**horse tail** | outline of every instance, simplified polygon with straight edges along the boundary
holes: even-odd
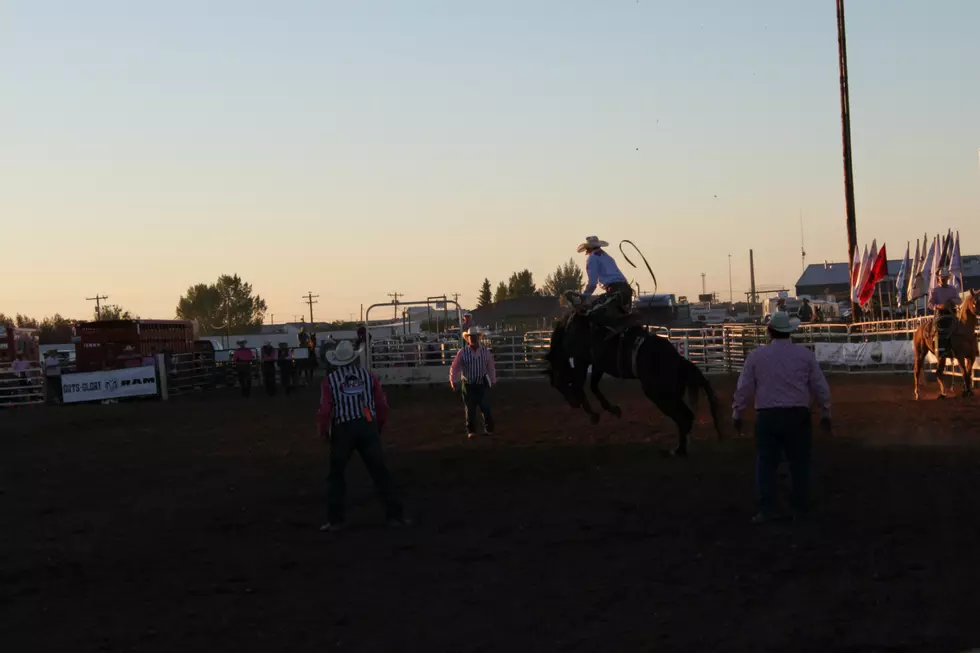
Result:
[[[719,408],[717,397],[710,383],[705,375],[695,364],[688,360],[684,359],[687,364],[689,374],[687,386],[688,398],[691,405],[692,411],[696,412],[697,403],[699,396],[699,391],[703,391],[707,399],[709,407],[709,411],[716,431],[720,439],[724,437],[718,412]]]

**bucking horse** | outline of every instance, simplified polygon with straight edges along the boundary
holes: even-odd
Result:
[[[972,290],[964,293],[962,302],[956,314],[943,316],[935,320],[928,320],[918,327],[913,336],[915,399],[919,399],[920,376],[928,353],[933,353],[937,358],[936,376],[940,391],[939,398],[944,400],[946,390],[943,379],[947,357],[958,361],[963,374],[964,389],[963,396],[973,395],[972,382],[972,373],[974,362],[978,356],[978,344],[976,332],[977,322],[977,302],[980,292]],[[937,339],[938,322],[947,320],[949,333],[945,352],[938,351]]]
[[[552,386],[558,389],[573,408],[582,407],[596,425],[601,416],[592,409],[585,394],[584,385],[591,364],[590,389],[604,409],[617,417],[623,415],[620,407],[609,402],[598,388],[604,374],[623,379],[638,379],[645,395],[677,425],[679,433],[678,445],[673,454],[679,456],[687,456],[688,437],[694,425],[697,400],[701,391],[706,395],[714,425],[719,438],[723,437],[718,415],[718,401],[710,383],[698,367],[680,355],[668,339],[650,333],[642,326],[631,326],[612,337],[607,329],[595,326],[583,310],[576,310],[558,321],[552,333],[545,372],[550,378]]]

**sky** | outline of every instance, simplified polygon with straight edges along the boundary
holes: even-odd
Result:
[[[126,0],[8,0],[0,5],[0,222],[4,246],[0,312],[89,316],[95,293],[146,318],[172,318],[179,298],[190,285],[237,272],[265,299],[277,323],[305,314],[304,293],[319,294],[316,319],[344,319],[398,291],[406,301],[455,292],[470,307],[484,278],[495,284],[526,267],[540,284],[589,235],[634,241],[649,259],[663,292],[694,296],[705,272],[707,288],[727,300],[729,257],[736,296],[749,287],[748,249],[754,248],[758,284],[791,286],[800,274],[801,211],[809,263],[846,260],[835,3],[806,0],[499,0],[479,3],[460,0],[233,0],[137,2]],[[894,259],[919,235],[959,228],[965,253],[980,253],[980,85],[979,1],[971,0],[847,0],[847,27],[858,239],[885,241]],[[645,293],[653,288],[648,276],[620,262]]]

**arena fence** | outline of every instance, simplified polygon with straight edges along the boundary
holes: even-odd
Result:
[[[33,363],[30,369],[22,371],[14,371],[10,365],[0,367],[0,407],[14,407],[45,403],[46,390],[44,372],[43,368],[38,363]]]
[[[216,384],[218,378],[214,354],[209,352],[191,352],[185,353],[173,354],[168,362],[168,394],[175,396],[192,392],[213,388]]]
[[[915,331],[929,316],[849,325],[832,323],[805,324],[793,335],[793,340],[814,352],[823,370],[842,373],[911,372],[914,362],[912,339]],[[651,333],[668,338],[681,355],[695,363],[707,374],[736,374],[740,372],[749,353],[769,341],[765,325],[749,324],[724,324],[697,328],[667,329],[663,327],[649,327]],[[447,382],[450,363],[460,343],[456,341],[426,342],[411,342],[400,340],[376,340],[371,345],[371,369],[389,384],[431,384]],[[491,335],[484,338],[495,359],[499,380],[539,378],[545,366],[544,357],[550,345],[550,331],[532,331],[523,336]],[[957,365],[947,362],[947,374],[963,376]],[[935,371],[936,359],[930,354],[927,359],[926,371]],[[980,378],[980,361],[973,371],[974,382]]]

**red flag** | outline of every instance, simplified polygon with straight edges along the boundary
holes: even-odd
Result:
[[[877,256],[872,265],[870,273],[864,285],[861,290],[859,300],[861,306],[865,306],[870,301],[877,283],[884,279],[887,274],[887,259],[886,246],[884,243],[878,252]]]

